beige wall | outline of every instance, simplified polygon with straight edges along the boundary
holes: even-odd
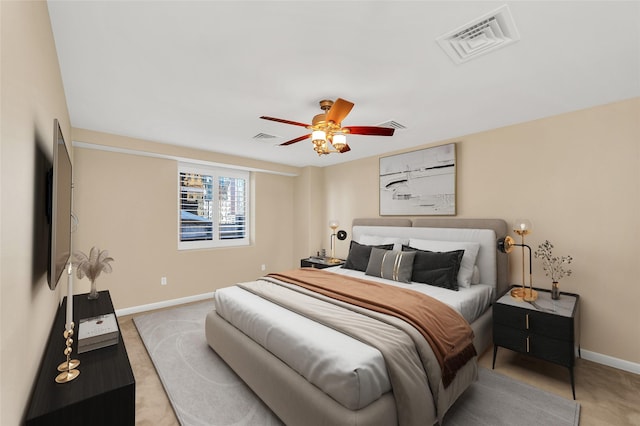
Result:
[[[268,272],[295,267],[293,230],[296,180],[292,175],[300,171],[295,168],[171,146],[74,128],[73,141],[91,144],[87,148],[75,146],[75,211],[79,220],[78,228],[74,236],[74,249],[88,252],[93,245],[107,250],[115,260],[112,274],[102,274],[97,281],[98,289],[109,289],[116,309],[126,308],[206,293],[241,281],[252,280]],[[274,171],[252,173],[252,209],[254,213],[253,241],[249,247],[190,250],[177,250],[178,209],[177,160],[169,158],[157,158],[133,153],[104,151],[106,146],[133,149],[169,156],[186,157],[199,160]],[[86,278],[74,283],[78,293],[88,292],[90,284]],[[168,284],[161,286],[161,277],[166,277]],[[266,271],[260,269],[264,263]]]
[[[315,167],[307,167],[302,169],[300,174],[296,179],[296,186],[295,188],[296,200],[294,219],[294,230],[296,237],[294,240],[294,249],[293,253],[295,262],[299,262],[300,259],[315,254],[323,248],[322,241],[322,237],[324,234],[324,228],[314,225],[320,223],[325,223],[324,200],[324,169]]]
[[[555,245],[554,254],[574,256],[573,275],[561,280],[561,289],[581,294],[582,322],[582,349],[635,363],[640,363],[640,310],[636,307],[640,296],[636,269],[640,263],[640,252],[637,248],[640,234],[640,98],[457,138],[439,143],[457,142],[457,217],[502,218],[510,222],[519,217],[530,218],[535,229],[526,242],[534,249],[547,238]],[[325,168],[326,205],[324,218],[337,217],[347,230],[352,218],[378,216],[378,169],[379,157],[375,157]],[[538,260],[534,259],[534,285],[549,289],[550,283]],[[511,273],[514,284],[522,281],[518,253],[511,253]],[[346,256],[348,244],[338,243],[339,255]],[[325,232],[323,244],[328,247],[328,232]]]
[[[47,231],[44,219],[44,169],[50,166],[53,144],[53,119],[60,119],[63,133],[69,143],[71,134],[69,119],[46,2],[13,2],[1,1],[0,5],[1,99],[1,131],[0,135],[1,187],[0,334],[0,425],[19,425],[25,413],[31,390],[49,334],[62,289],[66,288],[64,277],[56,292],[49,291],[46,278],[46,250]],[[52,381],[57,372],[51,370]]]

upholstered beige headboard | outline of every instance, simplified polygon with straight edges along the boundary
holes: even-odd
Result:
[[[418,218],[414,219],[402,218],[355,218],[352,223],[353,226],[372,226],[395,227],[445,228],[492,229],[495,233],[497,239],[508,235],[508,228],[507,223],[503,219],[453,218]],[[499,297],[507,291],[509,287],[508,258],[506,254],[499,252],[496,247],[497,255],[496,254],[497,281],[497,297]]]

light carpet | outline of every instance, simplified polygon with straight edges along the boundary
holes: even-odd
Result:
[[[212,300],[135,317],[134,322],[161,380],[179,420],[182,425],[232,425],[236,426],[281,425],[280,421],[207,344],[204,331],[205,316],[213,307]],[[542,424],[574,426],[579,424],[580,407],[578,403],[514,380],[481,367],[479,378],[459,399],[444,417],[444,426],[496,426],[503,425],[536,426]]]

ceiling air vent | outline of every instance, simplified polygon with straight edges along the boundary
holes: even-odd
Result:
[[[455,63],[459,64],[502,47],[506,46],[519,40],[520,36],[514,22],[508,6],[504,5],[494,11],[472,21],[467,24],[437,38],[439,44]]]
[[[253,135],[253,139],[271,139],[276,138],[278,137],[270,134],[263,133],[259,133],[254,136]]]
[[[403,125],[393,120],[389,120],[389,121],[384,122],[377,125],[378,127],[382,127],[398,129],[406,129],[406,126]]]

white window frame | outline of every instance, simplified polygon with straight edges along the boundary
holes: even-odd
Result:
[[[251,175],[249,171],[182,162],[178,162],[178,170],[176,178],[177,182],[177,211],[178,215],[177,222],[177,233],[178,249],[183,250],[246,246],[250,245],[250,238],[251,210],[250,201]],[[181,173],[189,173],[213,176],[216,183],[220,177],[245,179],[245,233],[243,238],[225,239],[220,239],[218,229],[219,229],[218,214],[220,207],[218,203],[219,199],[218,194],[218,186],[214,184],[214,191],[213,198],[214,204],[213,211],[213,240],[181,241],[181,186],[180,177]]]

